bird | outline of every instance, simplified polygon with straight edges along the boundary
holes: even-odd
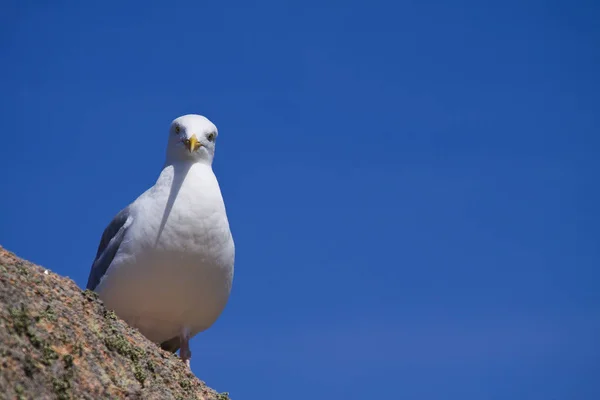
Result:
[[[189,342],[192,337],[210,327],[219,318],[227,303],[231,292],[234,273],[235,247],[220,186],[212,168],[218,131],[216,126],[205,116],[188,113],[173,120],[169,129],[165,162],[155,184],[117,214],[104,230],[88,277],[87,288],[97,293],[105,306],[162,348],[173,353],[178,353],[189,369],[191,357]]]

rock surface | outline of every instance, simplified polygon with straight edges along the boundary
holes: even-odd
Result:
[[[93,292],[81,290],[73,281],[19,258],[0,247],[0,399],[189,399],[224,400],[229,398],[226,393],[218,394],[189,372],[177,356],[164,351],[106,309]]]

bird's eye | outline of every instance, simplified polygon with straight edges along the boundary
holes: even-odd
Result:
[[[179,134],[181,130],[180,126],[176,125],[175,128],[175,133]]]
[[[213,142],[215,138],[215,134],[214,133],[210,133],[207,137],[208,140],[212,142],[212,140]]]

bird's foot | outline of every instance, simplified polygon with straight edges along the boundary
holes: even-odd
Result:
[[[180,336],[180,349],[179,353],[181,360],[185,363],[188,368],[190,368],[190,361],[192,353],[189,347],[189,331],[186,329],[184,329]]]

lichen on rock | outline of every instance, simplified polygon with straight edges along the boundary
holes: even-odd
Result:
[[[0,394],[8,399],[135,399],[228,399],[228,393],[216,393],[192,374],[177,356],[162,350],[105,308],[94,292],[81,290],[73,281],[19,258],[0,247]]]

